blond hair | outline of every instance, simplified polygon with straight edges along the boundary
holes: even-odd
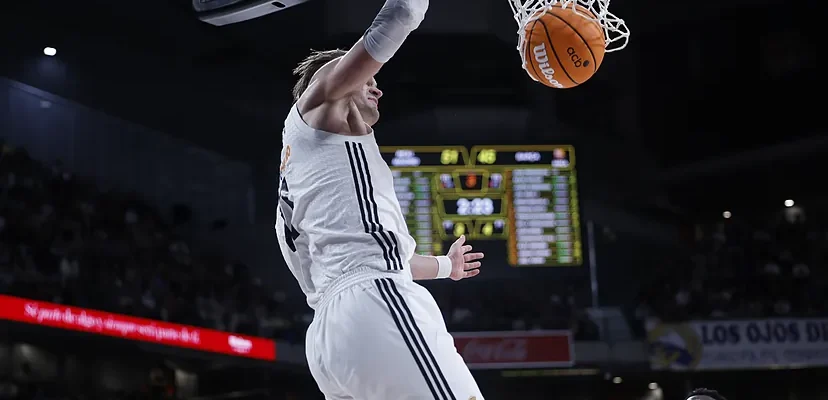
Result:
[[[330,62],[345,55],[347,51],[339,49],[319,51],[312,50],[311,54],[299,63],[292,73],[299,77],[293,89],[294,103],[298,100],[311,83],[312,78],[317,71],[325,65]]]

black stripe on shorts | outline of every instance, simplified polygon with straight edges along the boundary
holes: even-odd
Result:
[[[451,390],[445,377],[414,318],[412,313],[396,286],[395,282],[388,278],[374,280],[376,285],[401,335],[417,365],[427,385],[435,400],[457,400]]]

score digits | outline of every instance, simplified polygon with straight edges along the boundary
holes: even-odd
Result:
[[[497,154],[496,150],[492,149],[483,149],[479,151],[477,157],[477,161],[482,164],[486,165],[490,165],[495,163],[497,159]]]
[[[454,165],[458,164],[459,158],[459,151],[454,149],[446,149],[441,152],[441,156],[440,158],[441,164],[446,165]]]

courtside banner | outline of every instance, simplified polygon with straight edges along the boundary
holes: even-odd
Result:
[[[470,369],[496,369],[529,368],[570,367],[574,364],[574,351],[571,333],[567,331],[511,331],[509,332],[482,332],[452,333],[458,353],[462,356]]]
[[[262,360],[275,361],[276,355],[276,346],[274,341],[262,338],[238,335],[220,331],[104,312],[8,296],[0,295],[0,319],[30,324],[110,336],[202,351]]]
[[[692,321],[684,323],[670,324],[648,321],[646,325],[650,350],[651,368],[659,370],[710,370],[733,369],[822,367],[828,366],[828,319],[768,319],[758,320]]]

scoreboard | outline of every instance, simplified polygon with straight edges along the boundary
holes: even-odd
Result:
[[[476,146],[469,149],[459,146],[380,147],[382,156],[392,170],[396,194],[411,233],[417,242],[417,253],[423,255],[441,255],[457,237],[465,234],[469,240],[488,240],[487,253],[494,246],[502,247],[509,265],[514,267],[535,266],[581,266],[583,259],[574,147],[567,145],[544,146]]]

